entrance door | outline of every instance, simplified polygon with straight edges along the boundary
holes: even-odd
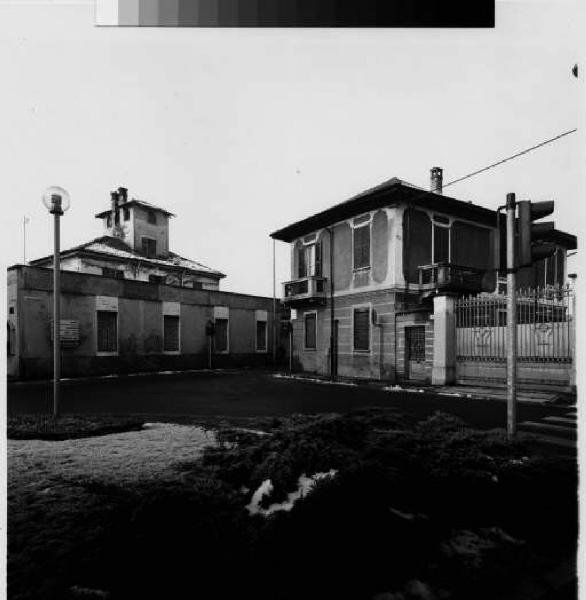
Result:
[[[426,379],[425,366],[425,326],[413,326],[405,328],[406,360],[406,379],[417,381],[422,381]]]

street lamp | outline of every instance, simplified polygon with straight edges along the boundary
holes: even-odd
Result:
[[[46,189],[43,194],[42,199],[43,203],[50,213],[54,215],[54,233],[53,296],[53,348],[54,352],[53,395],[53,414],[56,418],[59,414],[60,362],[61,354],[60,341],[60,224],[59,219],[70,206],[70,198],[68,192],[62,188],[53,186]]]

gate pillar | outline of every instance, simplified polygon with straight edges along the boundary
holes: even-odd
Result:
[[[434,297],[434,315],[433,313],[434,327],[432,382],[433,385],[445,385],[454,383],[456,379],[456,330],[455,307],[456,297],[452,295],[442,295]]]

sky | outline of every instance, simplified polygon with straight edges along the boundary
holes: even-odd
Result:
[[[495,29],[269,30],[150,28],[95,28],[93,1],[0,1],[0,156],[5,229],[3,257],[6,266],[23,262],[23,218],[27,215],[26,260],[52,253],[52,222],[40,199],[45,187],[56,184],[70,191],[71,207],[62,220],[62,249],[83,243],[102,234],[101,224],[93,215],[109,206],[109,191],[119,186],[129,187],[129,196],[155,203],[178,215],[170,224],[170,249],[228,274],[221,289],[272,296],[273,284],[272,232],[395,176],[427,188],[431,166],[442,166],[446,183],[584,123],[584,84],[570,73],[579,58],[578,1],[497,1]],[[581,131],[447,189],[447,194],[492,208],[502,205],[508,192],[515,192],[518,199],[556,200],[555,226],[580,236],[585,145]],[[277,295],[289,275],[289,246],[276,242]],[[571,270],[580,267],[574,257]]]

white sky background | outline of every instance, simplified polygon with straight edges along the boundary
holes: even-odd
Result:
[[[52,254],[52,224],[39,197],[48,184],[67,188],[73,205],[62,221],[62,248],[67,248],[103,234],[95,213],[109,207],[109,191],[123,184],[131,195],[158,204],[178,215],[171,223],[170,249],[227,273],[222,289],[272,296],[272,231],[329,206],[395,175],[427,188],[431,166],[444,167],[444,182],[454,179],[583,123],[584,83],[570,74],[578,59],[578,2],[559,0],[555,2],[498,2],[496,30],[270,30],[266,29],[95,28],[93,2],[0,2],[0,158],[5,227],[9,234],[3,256],[8,265],[23,261],[22,218],[27,214],[27,259]],[[504,203],[506,192],[516,192],[518,199],[556,199],[556,226],[580,235],[583,189],[584,139],[580,132],[446,190],[446,194],[494,208]],[[277,282],[289,279],[289,246],[277,242]]]

